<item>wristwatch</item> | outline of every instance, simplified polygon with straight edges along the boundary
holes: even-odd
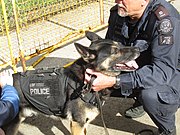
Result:
[[[120,76],[116,76],[116,82],[113,87],[116,89],[119,89],[121,86],[120,80]]]

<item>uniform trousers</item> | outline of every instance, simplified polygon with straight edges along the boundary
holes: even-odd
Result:
[[[165,131],[172,131],[176,128],[175,121],[175,114],[178,109],[180,105],[180,92],[166,85],[158,85],[160,86],[155,86],[150,88],[142,89],[140,93],[139,98],[142,104],[145,111],[146,111],[153,121],[157,126],[160,132]]]

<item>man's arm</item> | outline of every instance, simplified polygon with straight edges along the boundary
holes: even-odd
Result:
[[[4,70],[4,71],[0,73],[0,127],[4,125],[5,124],[9,123],[17,115],[19,111],[19,98],[18,94],[16,90],[13,86],[13,79],[12,75],[13,71],[9,70]]]
[[[18,114],[19,110],[19,99],[18,94],[16,90],[13,86],[7,85],[6,85],[2,87],[2,91],[0,101],[0,127],[5,124],[8,123]]]

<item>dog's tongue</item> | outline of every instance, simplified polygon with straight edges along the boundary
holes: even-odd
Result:
[[[116,64],[117,68],[118,68],[125,71],[130,71],[138,69],[139,66],[138,65],[135,60],[130,60],[132,61],[129,61],[125,63],[120,63]]]
[[[133,61],[130,61],[126,63],[125,63],[128,67],[132,67],[136,69],[138,69],[139,66],[138,65],[135,60],[131,60]]]

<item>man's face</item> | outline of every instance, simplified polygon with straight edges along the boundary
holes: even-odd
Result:
[[[142,5],[145,0],[115,0],[115,3],[119,4],[118,5],[118,14],[122,17],[129,16],[131,17],[132,15],[132,17],[139,13],[140,11],[141,9],[142,11]]]

